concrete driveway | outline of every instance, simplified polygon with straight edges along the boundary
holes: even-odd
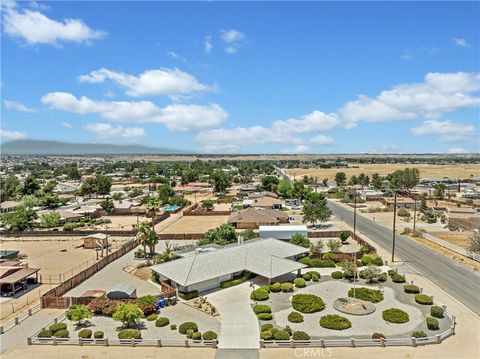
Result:
[[[255,348],[259,348],[259,329],[257,319],[250,305],[250,297],[251,289],[248,281],[237,286],[225,289],[221,289],[215,292],[206,295],[208,299],[218,310],[220,314],[219,318],[221,325],[219,339],[219,348],[251,349]]]

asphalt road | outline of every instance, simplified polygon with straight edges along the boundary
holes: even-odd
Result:
[[[396,238],[395,259],[405,262],[407,266],[439,286],[478,315],[480,315],[480,276],[468,266],[459,264],[451,259],[428,248],[410,239],[397,234]],[[363,233],[373,241],[391,252],[392,244],[392,230],[387,228],[361,216],[357,215],[357,230]],[[349,225],[353,227],[353,210],[350,210],[334,202],[329,201],[329,206],[335,215],[340,218]],[[386,260],[390,261],[391,257]]]

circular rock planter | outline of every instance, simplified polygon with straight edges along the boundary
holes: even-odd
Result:
[[[333,307],[337,310],[343,313],[355,315],[366,315],[370,314],[374,312],[376,308],[374,304],[370,302],[361,300],[356,298],[339,298],[333,302]]]

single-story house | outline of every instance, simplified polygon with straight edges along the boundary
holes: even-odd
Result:
[[[101,233],[95,233],[97,234],[93,234],[82,237],[84,244],[84,248],[89,249],[94,249],[102,246],[104,248],[106,247],[108,242],[107,238],[107,234]]]
[[[302,200],[293,198],[291,199],[285,199],[285,205],[290,206],[299,206],[301,205],[301,201]]]
[[[368,201],[374,201],[379,200],[382,198],[383,194],[383,192],[375,190],[362,190],[364,191],[360,191],[360,196],[363,200]]]
[[[4,213],[14,211],[20,204],[20,202],[14,201],[5,201],[1,203],[0,204],[0,213]]]
[[[256,199],[264,197],[278,198],[278,195],[275,193],[267,191],[262,191],[260,192],[255,192],[248,194],[248,198],[251,199]]]
[[[406,208],[412,208],[414,205],[414,200],[410,198],[402,197],[397,197],[396,202],[396,207],[399,208],[403,207]],[[380,199],[382,203],[387,206],[393,206],[395,201],[394,202],[394,197],[384,197]]]
[[[306,248],[272,238],[267,239],[257,239],[217,248],[211,248],[207,251],[195,250],[185,254],[182,258],[153,266],[152,270],[159,274],[160,280],[164,281],[181,292],[197,291],[202,292],[219,287],[221,282],[231,279],[245,271],[253,273],[271,280],[280,276],[307,267],[301,263],[292,259],[309,251]]]
[[[282,226],[259,226],[259,232],[260,238],[272,238],[282,240],[290,240],[294,234],[300,234],[308,238],[308,230],[306,225],[284,225]]]
[[[257,229],[261,225],[276,225],[280,223],[288,223],[289,217],[287,213],[274,209],[256,208],[250,207],[244,210],[236,211],[232,212],[228,218],[227,223],[231,224],[238,229]]]
[[[61,218],[60,221],[63,224],[69,222],[79,222],[84,216],[84,214],[80,213],[62,210],[59,210],[58,212]]]
[[[247,195],[256,191],[257,186],[256,186],[252,184],[248,184],[241,187],[237,190],[237,195],[239,196],[243,196]]]
[[[130,299],[135,298],[137,297],[135,284],[134,285],[130,283],[119,283],[114,286],[107,294],[107,298],[112,299]]]
[[[282,207],[282,201],[277,198],[272,197],[268,196],[262,196],[264,197],[253,198],[247,199],[242,201],[243,208],[253,207],[256,208],[264,208],[269,209],[267,208],[276,209],[281,209]]]

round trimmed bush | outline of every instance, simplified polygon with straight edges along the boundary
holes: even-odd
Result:
[[[382,333],[373,333],[371,338],[374,339],[385,339],[385,335]]]
[[[432,306],[431,309],[430,313],[432,317],[439,318],[444,318],[444,309],[442,307],[436,306]]]
[[[121,339],[141,339],[141,334],[140,330],[134,329],[125,329],[118,332],[118,338]]]
[[[357,298],[361,300],[368,301],[373,303],[377,303],[383,301],[384,297],[383,293],[378,290],[371,289],[369,288],[361,287],[355,289],[355,298]],[[354,295],[354,291],[352,287],[348,292],[348,297],[353,297]]]
[[[39,338],[48,338],[52,337],[52,332],[50,330],[46,329],[41,331],[40,331],[38,335]]]
[[[164,327],[170,324],[169,319],[170,318],[164,317],[160,317],[156,320],[155,325],[157,327]]]
[[[394,270],[393,269],[389,269],[391,270],[387,270],[389,271],[387,272],[390,277],[392,277],[398,273]]]
[[[405,281],[406,281],[404,276],[397,274],[396,274],[392,276],[392,281],[396,283],[405,283]]]
[[[78,332],[78,337],[81,338],[91,338],[92,334],[92,330],[88,329],[83,329]]]
[[[216,332],[212,331],[207,331],[203,333],[202,338],[204,340],[213,340],[218,338],[218,336]]]
[[[260,304],[258,304],[253,307],[253,310],[255,314],[266,313],[271,313],[271,307],[268,305]]]
[[[269,294],[270,290],[270,285],[263,285],[258,288],[261,289],[262,289],[268,292]]]
[[[191,339],[196,340],[200,340],[202,339],[202,335],[201,332],[196,332],[192,333]]]
[[[295,287],[300,288],[302,288],[306,286],[306,282],[305,279],[301,278],[295,278],[294,281]]]
[[[198,327],[196,323],[192,322],[183,322],[179,327],[179,333],[182,334],[186,334],[189,329],[194,330],[192,331],[196,332],[198,331]]]
[[[289,322],[296,323],[304,322],[303,321],[304,319],[302,314],[294,311],[290,313],[287,318]]]
[[[432,305],[433,303],[433,301],[431,297],[427,295],[423,294],[416,294],[415,297],[415,301],[420,304],[425,305]]]
[[[103,339],[104,337],[104,332],[102,331],[95,331],[93,335],[95,339]]]
[[[339,271],[335,271],[331,273],[331,277],[334,279],[343,279],[344,277],[344,276],[343,272]]]
[[[60,330],[66,330],[67,328],[67,327],[66,323],[55,323],[48,328],[50,332],[54,333]]]
[[[321,277],[316,275],[312,275],[311,277],[312,281],[317,282],[319,281]]]
[[[342,316],[338,315],[334,314],[336,315],[329,315],[323,316],[320,318],[320,322],[319,322],[321,327],[334,330],[343,330],[347,329],[351,327],[351,322],[346,318]]]
[[[273,329],[274,325],[273,327],[273,324],[268,323],[266,324],[261,325],[261,328],[260,326],[261,331],[268,331],[272,329]]]
[[[412,337],[419,338],[424,338],[428,336],[424,331],[419,330],[415,330],[414,332],[413,330]]]
[[[396,308],[389,308],[391,309],[387,309],[382,312],[382,318],[386,321],[392,323],[398,324],[405,323],[409,321],[409,317],[408,313]]]
[[[170,327],[171,330],[176,330],[177,328],[176,324],[171,324]]]
[[[306,281],[310,281],[311,279],[311,275],[307,273],[303,274],[302,278]]]
[[[320,278],[321,276],[319,272],[317,271],[309,271],[304,274],[306,274],[310,275],[310,277],[316,276]]]
[[[273,317],[271,313],[259,313],[261,314],[257,314],[259,315],[257,316],[259,320],[271,320]]]
[[[439,321],[436,319],[432,317],[427,317],[426,320],[427,328],[430,330],[438,330],[439,328]]]
[[[417,294],[420,293],[420,290],[418,286],[414,285],[404,285],[404,289],[405,293],[413,294]]]
[[[153,321],[157,320],[158,316],[155,314],[151,314],[147,316],[146,320],[149,321]]]
[[[264,301],[269,299],[269,292],[264,289],[260,288],[253,290],[250,296],[251,299],[257,301]]]
[[[60,338],[69,338],[69,331],[65,329],[63,329],[56,331],[53,335],[53,337]]]
[[[387,273],[383,272],[377,279],[379,282],[383,282],[387,281],[388,276]]]
[[[291,337],[293,333],[293,331],[291,327],[287,325],[283,330],[284,330],[288,332]]]
[[[281,291],[284,292],[293,292],[294,288],[292,283],[291,283],[286,282],[281,284]]]
[[[281,286],[282,284],[278,282],[271,284],[270,287],[270,292],[276,293],[281,291]]]
[[[306,332],[300,331],[295,331],[293,334],[292,339],[295,340],[310,340],[310,336]]]
[[[383,261],[381,257],[374,253],[370,253],[372,254],[364,254],[360,260],[362,264],[362,265],[366,266],[370,265],[381,266],[383,265]]]
[[[260,338],[264,340],[271,340],[273,337],[273,335],[271,331],[267,330],[266,331],[262,331],[260,334]]]
[[[315,295],[311,294],[295,294],[292,298],[292,307],[296,310],[302,313],[312,313],[320,311],[325,309],[325,304],[321,298]]]
[[[287,331],[283,330],[278,330],[273,334],[273,338],[276,340],[290,340],[290,335]]]

